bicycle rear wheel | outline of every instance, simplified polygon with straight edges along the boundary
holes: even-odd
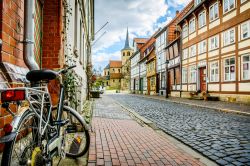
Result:
[[[44,165],[42,150],[43,149],[41,140],[45,139],[41,137],[38,131],[38,120],[34,112],[27,110],[21,117],[17,126],[17,135],[12,141],[5,143],[2,159],[1,165],[3,166],[22,165],[37,165],[39,164]]]
[[[61,131],[65,133],[65,146],[64,150],[66,154],[67,157],[76,158],[82,156],[88,151],[90,143],[90,138],[88,130],[85,122],[83,118],[78,112],[71,108],[67,106],[65,106],[63,107],[62,116],[62,120],[67,120],[69,121],[66,125],[62,127],[64,129]]]

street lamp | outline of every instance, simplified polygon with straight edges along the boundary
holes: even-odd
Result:
[[[168,98],[168,68],[169,60],[166,60],[165,65],[166,63],[166,71],[165,69],[166,73],[166,87],[165,85],[166,89],[166,98]]]

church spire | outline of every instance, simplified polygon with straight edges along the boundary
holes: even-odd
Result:
[[[129,40],[128,27],[127,28],[127,32],[126,36],[125,45],[123,49],[131,49],[129,45]]]

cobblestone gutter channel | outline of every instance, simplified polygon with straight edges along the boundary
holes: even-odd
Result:
[[[113,95],[113,98],[118,102],[151,121],[159,128],[204,155],[221,165],[250,165],[250,117],[241,115],[216,111],[212,109],[196,107],[164,101],[157,100],[128,95]]]

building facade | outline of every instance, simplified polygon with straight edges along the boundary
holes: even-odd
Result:
[[[147,40],[148,39],[142,38],[136,38],[133,40],[133,44],[134,52],[130,59],[131,61],[131,82],[130,89],[132,93],[139,93],[140,87],[139,88],[140,76],[140,67],[139,63],[140,59],[140,49],[142,46]]]
[[[87,1],[67,0],[52,0],[48,1],[40,0],[4,0],[0,2],[0,42],[0,89],[11,87],[23,86],[26,81],[26,73],[31,70],[44,68],[56,70],[61,68],[65,65],[77,64],[77,68],[74,72],[77,76],[80,82],[78,89],[80,91],[77,95],[77,105],[73,105],[79,110],[82,110],[82,104],[86,99],[87,94],[86,89],[87,84],[86,73],[87,64],[91,62],[91,42],[94,38],[94,0]],[[6,124],[11,122],[12,118],[13,117],[0,108],[0,122],[4,125],[0,127],[0,136],[3,135],[2,127]],[[53,104],[57,103],[59,86],[55,81],[51,81],[49,85],[49,89],[52,95]],[[69,56],[73,56],[75,60],[70,60]],[[66,51],[72,49],[76,54],[71,51]],[[74,50],[72,43],[74,43],[75,48]],[[15,109],[16,105],[11,108]],[[0,146],[1,151],[2,146]]]
[[[106,77],[107,81],[105,87],[106,85],[107,89],[121,89],[122,70],[122,63],[123,62],[119,61],[110,60],[109,64],[104,68],[104,76]]]
[[[222,100],[242,102],[250,102],[250,17],[250,1],[246,0],[210,0],[212,1],[204,0],[202,1],[195,1],[194,6],[190,11],[179,23],[182,30],[182,36],[181,40],[182,48],[182,97],[187,96],[192,92],[200,92],[205,93],[211,96],[217,96]]]
[[[156,67],[156,61],[155,46],[155,42],[154,42],[146,49],[144,53],[147,60],[146,61],[146,69],[147,75],[146,73],[147,81],[147,94],[152,95],[156,95],[159,91],[158,83],[159,81],[157,76]]]

